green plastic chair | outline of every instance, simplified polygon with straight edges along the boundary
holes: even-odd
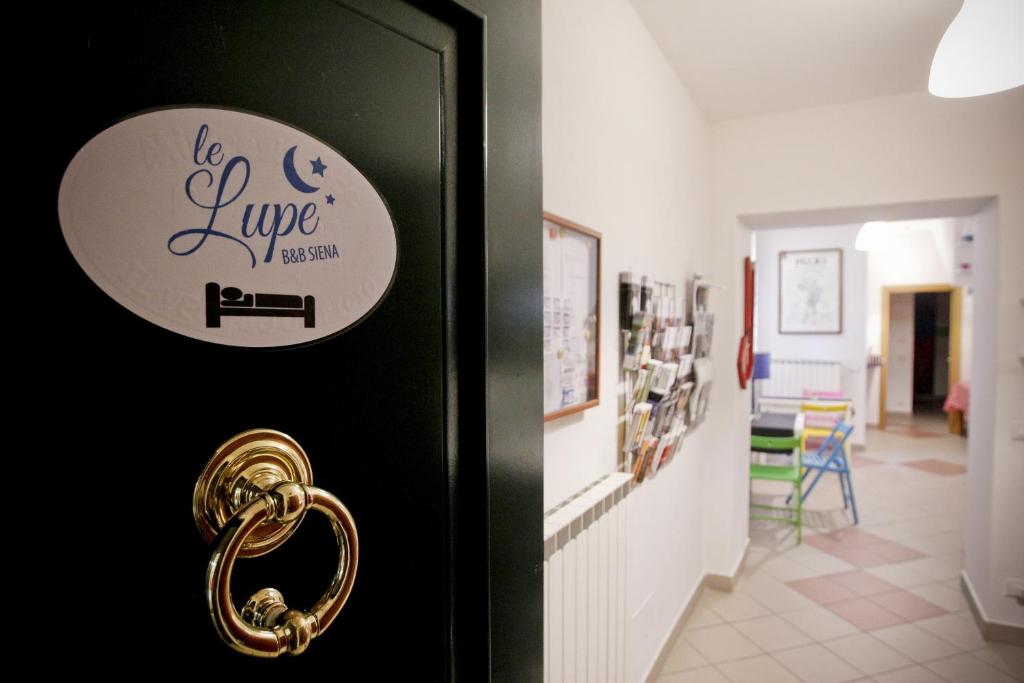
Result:
[[[778,454],[787,452],[792,454],[791,465],[782,465],[750,464],[750,480],[764,480],[790,482],[794,487],[795,506],[774,506],[750,503],[752,509],[789,513],[787,516],[751,513],[750,519],[773,521],[792,525],[796,527],[798,544],[802,543],[802,527],[801,462],[802,454],[800,437],[774,437],[751,435],[751,451]]]

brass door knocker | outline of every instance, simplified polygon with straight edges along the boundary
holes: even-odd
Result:
[[[240,433],[218,448],[197,482],[192,509],[201,535],[215,547],[207,569],[206,587],[208,606],[217,632],[228,645],[241,653],[259,657],[275,657],[283,653],[300,655],[314,638],[326,630],[341,611],[352,589],[358,562],[358,540],[355,524],[349,511],[333,494],[313,486],[310,463],[302,448],[290,437],[274,430],[262,429]],[[307,611],[288,608],[280,592],[270,587],[255,593],[239,614],[229,591],[234,560],[269,553],[287,540],[310,509],[323,513],[332,523],[339,549],[339,565],[325,594]]]

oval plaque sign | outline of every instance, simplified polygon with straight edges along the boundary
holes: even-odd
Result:
[[[351,327],[371,312],[387,293],[396,271],[397,238],[389,210],[370,182],[336,150],[300,130],[257,115],[215,108],[174,108],[143,113],[120,122],[91,139],[74,157],[65,172],[59,189],[58,212],[63,235],[77,262],[99,287],[127,309],[153,323],[183,335],[220,344],[251,347],[289,346],[323,338]]]

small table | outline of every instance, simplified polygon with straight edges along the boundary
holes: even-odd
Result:
[[[756,436],[783,437],[798,437],[802,435],[804,424],[804,417],[802,413],[791,413],[763,412],[752,417],[751,424],[751,435]]]

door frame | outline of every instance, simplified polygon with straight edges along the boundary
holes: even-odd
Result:
[[[341,0],[342,4],[398,32],[421,11],[454,29],[452,42],[440,35],[429,47],[438,53],[446,86],[456,85],[444,107],[443,163],[452,171],[445,181],[444,194],[446,232],[458,234],[454,244],[446,240],[445,266],[455,287],[446,292],[447,418],[449,512],[450,680],[516,682],[543,678],[543,477],[542,250],[539,228],[542,218],[541,111],[541,0],[410,0],[386,4],[375,0]]]
[[[879,397],[879,414],[878,429],[885,430],[887,422],[886,413],[890,334],[890,303],[892,294],[948,293],[950,297],[950,335],[947,394],[960,379],[962,290],[959,286],[946,284],[910,285],[886,286],[882,288],[881,351],[882,360]],[[962,434],[962,421],[956,413],[950,413],[947,418],[949,433]]]
[[[457,154],[445,160],[456,168],[455,186],[445,188],[447,197],[457,198],[458,242],[446,258],[456,266],[456,319],[447,321],[449,337],[459,360],[459,377],[451,377],[449,441],[456,443],[457,461],[449,461],[451,640],[451,680],[507,682],[541,680],[543,671],[543,462],[542,245],[538,230],[542,217],[541,112],[541,0],[407,0],[408,4],[449,24],[456,30],[457,60],[444,60],[444,73],[457,78]],[[357,0],[377,12],[384,4],[369,0]]]

